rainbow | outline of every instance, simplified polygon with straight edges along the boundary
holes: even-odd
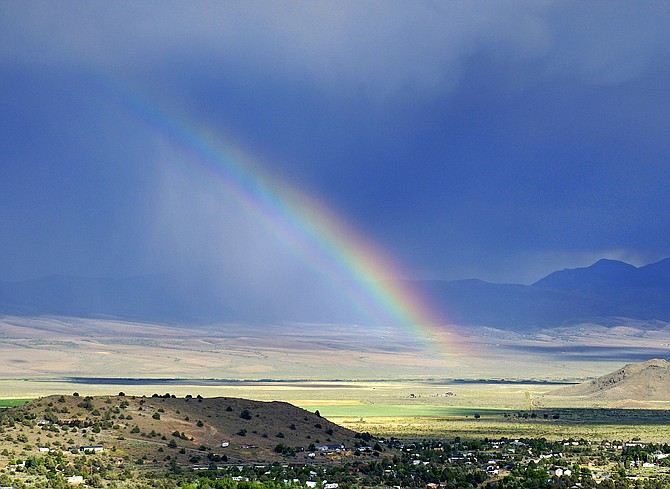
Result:
[[[224,138],[221,134],[194,122],[161,104],[122,83],[112,84],[106,79],[111,95],[160,137],[164,138],[183,154],[189,167],[196,167],[203,183],[216,186],[215,190],[235,199],[238,205],[262,218],[262,223],[300,252],[316,270],[326,275],[332,284],[354,283],[354,290],[337,289],[348,295],[360,309],[373,313],[378,321],[391,320],[400,325],[423,348],[437,353],[441,356],[456,353],[458,339],[446,327],[445,322],[406,281],[398,280],[405,276],[399,266],[380,248],[360,234],[317,199],[268,174],[263,165],[248,152]]]

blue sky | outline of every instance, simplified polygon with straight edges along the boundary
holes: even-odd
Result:
[[[670,256],[670,91],[670,4],[663,2],[536,1],[460,2],[337,2],[5,1],[0,4],[0,280],[19,280],[53,274],[124,276],[173,270],[215,269],[225,283],[293,283],[312,273],[262,226],[180,161],[168,138],[142,122],[113,92],[116,85],[148,96],[164,111],[209,128],[252,154],[267,173],[321,200],[344,220],[395,258],[408,278],[477,279],[528,284],[557,269],[587,265],[605,256],[640,265]]]

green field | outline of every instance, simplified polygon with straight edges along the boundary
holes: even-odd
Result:
[[[417,417],[440,418],[469,417],[478,414],[482,416],[501,415],[509,411],[500,409],[471,407],[422,405],[402,405],[370,404],[342,405],[310,404],[297,404],[302,408],[313,412],[318,410],[323,417],[357,417],[361,418],[374,417],[388,417],[392,418],[405,417]]]
[[[31,399],[0,399],[0,408],[6,408],[15,406],[23,404],[29,401]]]

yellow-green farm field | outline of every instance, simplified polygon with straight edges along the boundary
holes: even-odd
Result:
[[[378,436],[395,436],[401,438],[450,438],[458,436],[463,439],[482,438],[496,439],[506,437],[510,439],[533,438],[543,437],[551,440],[583,439],[591,441],[610,440],[641,440],[651,442],[668,442],[670,438],[670,421],[663,424],[642,424],[633,416],[621,420],[619,424],[606,424],[596,421],[566,422],[558,420],[545,421],[540,419],[534,421],[516,418],[490,417],[483,415],[480,419],[468,418],[392,417],[374,417],[359,419],[332,417],[332,421],[345,427],[362,432],[366,431]]]
[[[606,406],[585,398],[557,396],[549,393],[558,386],[550,384],[527,383],[447,382],[441,383],[417,381],[333,382],[234,382],[224,385],[209,385],[196,381],[167,385],[148,380],[142,384],[74,383],[64,381],[24,380],[0,380],[0,391],[5,399],[12,388],[22,398],[58,393],[89,395],[115,394],[122,391],[128,395],[174,394],[179,397],[198,394],[207,397],[238,397],[264,401],[285,401],[321,415],[345,427],[375,435],[414,438],[438,437],[443,438],[500,438],[545,437],[551,439],[583,438],[590,440],[628,440],[637,438],[648,441],[670,441],[670,404],[639,405],[639,409],[623,409],[619,406]]]

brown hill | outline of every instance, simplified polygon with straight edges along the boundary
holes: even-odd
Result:
[[[118,396],[85,397],[81,396],[51,396],[34,400],[26,404],[0,413],[0,427],[6,434],[0,442],[0,452],[7,450],[0,458],[0,467],[6,465],[11,455],[19,450],[29,453],[38,453],[39,447],[66,452],[73,451],[82,446],[102,446],[107,457],[119,464],[158,466],[176,462],[184,466],[225,461],[229,463],[282,460],[306,461],[309,453],[315,453],[316,461],[329,459],[328,450],[320,451],[316,448],[321,445],[343,445],[349,449],[362,444],[367,437],[341,427],[316,414],[283,402],[261,402],[235,398],[177,398],[167,395],[156,397]],[[333,456],[347,456],[341,453]]]
[[[618,370],[588,382],[559,389],[550,393],[555,395],[578,396],[588,396],[610,400],[661,401],[670,401],[670,363],[663,359],[652,359],[641,363],[629,364]]]

